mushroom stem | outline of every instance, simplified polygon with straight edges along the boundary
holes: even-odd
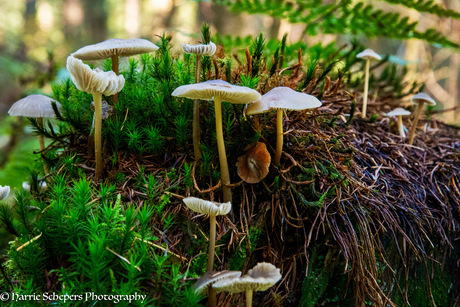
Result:
[[[114,71],[116,75],[119,75],[119,59],[118,55],[113,55],[111,56],[112,64],[112,71]],[[113,94],[113,101],[115,104],[118,100],[118,94],[117,92],[114,96]]]
[[[402,117],[402,115],[398,115],[397,118],[397,122],[399,133],[402,138],[405,138],[406,136],[404,130],[403,122]]]
[[[277,136],[276,151],[274,160],[274,164],[275,166],[279,164],[281,157],[282,150],[283,146],[283,110],[278,108],[277,113]]]
[[[210,215],[210,229],[209,242],[210,240],[209,246],[208,257],[207,268],[207,272],[208,272],[212,271],[213,267],[214,258],[215,252],[216,227],[216,215]],[[214,307],[216,304],[216,293],[214,289],[210,286],[208,290],[208,302],[207,306],[210,307]]]
[[[252,307],[253,291],[254,290],[247,290],[246,293],[246,307]]]
[[[211,287],[213,286],[209,286],[208,291],[208,300],[207,305],[208,307],[212,307],[216,306],[217,299],[217,295],[216,291]]]
[[[416,129],[420,115],[423,109],[424,102],[422,101],[420,102],[418,102],[417,110],[416,110],[413,124],[412,125],[410,132],[410,135],[408,143],[410,145],[412,145],[414,140],[415,136]]]
[[[367,107],[368,94],[369,80],[369,73],[370,59],[368,58],[366,59],[365,72],[365,78],[363,102],[362,117],[363,118],[365,118],[366,117]]]
[[[43,135],[40,134],[39,137],[39,141],[40,151],[42,154],[45,148],[44,138]],[[44,173],[46,175],[50,174],[49,173],[49,168],[46,162],[47,161],[43,161]],[[43,118],[39,117],[38,119],[37,117],[37,124],[39,128],[43,128]]]
[[[100,179],[103,173],[102,158],[101,140],[102,120],[102,93],[93,93],[93,98],[95,105],[95,111],[94,115],[95,125],[94,139],[95,143],[95,148],[96,170],[96,179]]]
[[[219,157],[221,174],[221,178],[223,187],[223,202],[232,202],[232,196],[231,189],[226,185],[230,185],[230,177],[229,173],[227,160],[222,127],[222,104],[221,97],[215,95],[214,99],[215,105],[216,135]]]
[[[210,215],[210,235],[209,239],[210,241],[209,246],[208,257],[207,268],[207,272],[212,271],[213,267],[215,248],[216,228],[216,216],[214,215]]]
[[[257,114],[256,114],[254,116],[254,125],[256,129],[256,130],[259,134],[261,130],[259,119],[259,115]]]
[[[193,113],[193,140],[194,152],[195,160],[197,161],[201,159],[200,140],[200,124],[199,120],[200,110],[200,102],[199,98],[194,100]],[[195,78],[195,83],[199,83],[200,81],[200,73],[201,59],[201,55],[197,53],[196,57]]]

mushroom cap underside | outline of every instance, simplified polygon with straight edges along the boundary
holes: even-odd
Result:
[[[188,197],[183,199],[183,201],[186,205],[188,207],[195,212],[205,214],[217,216],[218,215],[225,215],[230,212],[231,208],[231,202],[221,203],[209,201],[194,197]]]

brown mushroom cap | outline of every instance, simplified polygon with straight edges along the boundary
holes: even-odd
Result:
[[[193,54],[211,56],[215,53],[217,48],[215,44],[212,42],[208,43],[210,44],[198,44],[194,45],[190,44],[182,44],[181,47],[182,51],[189,54]]]
[[[192,210],[198,213],[206,214],[215,216],[220,215],[225,215],[230,212],[231,208],[231,203],[229,202],[225,203],[221,203],[209,201],[194,197],[188,197],[183,199],[183,202]]]
[[[210,271],[206,272],[203,276],[201,276],[195,284],[194,287],[196,293],[204,293],[208,286],[217,282],[221,280],[225,280],[229,279],[238,278],[242,275],[240,271],[231,271],[225,270],[218,272],[214,271]]]
[[[271,157],[264,143],[259,142],[252,146],[248,146],[245,152],[242,156],[238,157],[237,168],[237,172],[240,178],[244,181],[248,183],[257,183],[261,181],[268,173],[269,168],[271,160]]]
[[[273,265],[269,263],[262,262],[257,264],[253,269],[249,270],[247,274],[239,278],[221,280],[217,282],[212,285],[213,289],[218,293],[224,291],[231,293],[245,292],[249,290],[256,291],[264,291],[272,286],[281,279],[280,269],[278,269]]]
[[[431,96],[424,92],[419,92],[421,93],[418,93],[411,98],[411,102],[415,104],[422,102],[433,106],[437,104],[436,103]]]
[[[356,58],[370,59],[381,60],[381,56],[378,54],[373,50],[368,48],[361,52],[357,54]]]
[[[0,184],[0,200],[2,200],[8,197],[8,196],[10,192],[10,187],[8,186],[1,186]],[[240,274],[241,276],[241,271]],[[238,277],[240,276],[235,276]]]
[[[224,101],[237,104],[243,104],[255,101],[261,98],[261,95],[255,90],[242,86],[233,85],[225,81],[219,79],[217,80],[211,80],[199,83],[180,86],[173,91],[172,96],[183,97],[193,99],[199,99],[208,100],[212,99],[216,96],[220,97]]]
[[[110,58],[112,56],[116,55],[122,57],[131,56],[139,54],[147,53],[155,51],[159,49],[156,45],[149,41],[144,39],[122,39],[114,38],[95,44],[86,46],[81,48],[72,54],[71,55],[78,59],[85,60],[97,60]]]
[[[8,112],[12,116],[19,116],[39,118],[52,118],[56,116],[52,107],[52,102],[56,103],[58,109],[62,108],[60,103],[46,96],[42,95],[29,95],[19,100],[12,105]]]
[[[93,94],[99,93],[108,96],[110,96],[122,90],[125,82],[123,75],[117,75],[112,71],[105,72],[97,68],[93,70],[79,59],[69,55],[66,66],[71,75],[72,80],[78,89]]]
[[[295,110],[302,110],[312,108],[316,108],[322,105],[321,101],[314,96],[292,90],[291,88],[285,87],[276,87],[271,90],[262,96],[261,99],[249,105],[246,111],[246,115],[251,115],[263,113],[276,109]]]
[[[402,108],[399,107],[395,109],[388,113],[387,112],[387,116],[404,116],[411,115],[411,112]]]

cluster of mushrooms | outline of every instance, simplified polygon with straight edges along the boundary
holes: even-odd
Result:
[[[414,121],[411,128],[410,133],[408,140],[408,144],[412,145],[414,141],[417,124],[422,111],[425,104],[433,106],[437,104],[427,93],[421,92],[411,97],[411,102],[416,105],[416,109],[415,114]],[[369,82],[369,78],[370,60],[381,60],[381,56],[371,49],[365,49],[365,50],[357,54],[357,58],[363,59],[366,61],[365,68],[365,80],[363,98],[363,105],[361,113],[362,118],[366,118]],[[400,107],[399,107],[386,114],[388,115],[386,116],[397,117],[397,123],[399,134],[402,138],[406,138],[406,136],[402,118],[402,116],[406,116],[411,115],[411,112]]]
[[[196,54],[195,84],[183,85],[173,91],[172,96],[194,99],[193,118],[193,140],[195,161],[199,161],[201,157],[199,116],[200,112],[200,100],[214,100],[217,143],[219,157],[223,195],[223,204],[193,197],[184,198],[184,203],[195,212],[208,215],[210,219],[210,233],[207,272],[195,285],[196,291],[202,293],[206,291],[209,295],[208,306],[215,306],[217,292],[226,291],[231,293],[246,292],[247,307],[252,305],[252,292],[266,290],[281,279],[280,270],[268,263],[259,263],[244,276],[241,272],[227,271],[217,272],[213,270],[216,229],[216,216],[228,214],[231,209],[232,193],[222,128],[222,101],[238,104],[246,104],[245,115],[254,115],[256,131],[262,131],[257,118],[259,114],[276,110],[277,143],[274,157],[272,160],[265,144],[260,142],[247,147],[244,154],[238,158],[237,171],[242,180],[249,183],[257,183],[267,175],[271,161],[276,167],[280,162],[283,146],[283,115],[286,110],[301,110],[317,108],[322,104],[316,97],[284,87],[276,87],[262,96],[257,91],[247,87],[234,85],[222,80],[211,80],[200,83],[200,61],[202,55],[211,56],[216,52],[216,45],[211,42],[205,45],[196,45],[182,44],[182,50],[186,53]],[[96,179],[101,179],[103,175],[101,136],[103,113],[102,95],[113,96],[112,102],[116,103],[119,92],[123,89],[125,81],[123,76],[118,74],[118,62],[120,57],[152,52],[159,48],[145,39],[111,39],[100,43],[83,47],[68,57],[66,66],[76,87],[80,90],[92,94],[94,102],[94,134],[96,167],[95,172]],[[16,116],[36,117],[38,125],[43,125],[43,118],[55,117],[53,105],[60,110],[60,103],[42,95],[30,95],[16,102],[9,111],[9,115]],[[380,60],[380,56],[370,49],[366,49],[357,56],[366,60],[364,93],[362,117],[366,118],[370,58]],[[413,143],[417,123],[424,103],[436,104],[426,93],[420,93],[411,98],[418,106],[409,139],[409,144]],[[112,71],[105,72],[97,68],[92,69],[82,60],[100,60],[108,58],[112,59]],[[405,137],[402,116],[411,114],[400,107],[387,114],[398,117],[398,127],[401,137]],[[0,200],[6,198],[9,192],[9,187],[0,187]],[[44,154],[45,148],[43,138],[40,135],[40,152]],[[44,161],[45,176],[50,172]]]

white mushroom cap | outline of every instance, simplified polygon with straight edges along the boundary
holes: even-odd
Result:
[[[404,116],[411,115],[411,112],[402,108],[399,107],[395,109],[388,113],[387,112],[387,116]]]
[[[321,101],[314,96],[292,90],[291,88],[285,87],[276,87],[271,90],[262,96],[260,100],[255,102],[248,106],[246,113],[248,115],[258,114],[266,112],[272,110],[276,109],[297,110],[301,110],[313,108],[316,108],[322,105]]]
[[[208,286],[217,282],[221,280],[228,280],[240,277],[242,273],[239,271],[231,271],[226,270],[218,272],[214,271],[210,271],[206,272],[203,276],[201,276],[195,284],[194,287],[196,293],[204,293]]]
[[[48,118],[55,117],[54,111],[52,107],[52,102],[56,103],[58,109],[62,108],[60,103],[46,96],[42,95],[29,95],[19,100],[12,105],[8,112],[12,116],[21,116],[39,118]]]
[[[3,186],[3,188],[0,184],[0,200],[2,200],[8,197],[8,196],[10,192],[10,187],[8,186]]]
[[[199,83],[180,86],[173,91],[172,96],[183,97],[193,99],[200,99],[207,100],[212,99],[216,96],[220,97],[224,101],[237,104],[243,104],[255,101],[261,98],[261,95],[255,90],[242,86],[233,85],[225,81],[218,79],[220,80],[211,80]]]
[[[212,42],[208,43],[210,44],[198,44],[194,45],[190,44],[183,44],[182,43],[181,48],[184,53],[211,56],[216,52],[216,45]]]
[[[93,70],[79,59],[72,56],[67,57],[67,68],[71,75],[72,80],[78,89],[93,94],[100,93],[109,96],[113,95],[122,90],[125,82],[123,75],[117,75],[112,71],[105,72],[97,68]]]
[[[218,215],[225,215],[230,212],[231,208],[231,202],[224,203],[220,203],[209,201],[194,197],[188,197],[183,199],[183,201],[186,205],[188,207],[195,212],[205,214],[217,216]]]
[[[380,55],[378,54],[373,50],[368,48],[361,52],[357,54],[356,58],[371,59],[380,60],[382,59]]]
[[[262,262],[257,264],[253,269],[249,270],[247,274],[239,278],[222,280],[217,282],[212,285],[213,289],[218,293],[224,291],[231,293],[235,293],[244,292],[249,290],[256,291],[264,291],[272,286],[281,279],[282,276],[279,269],[278,269],[273,265],[269,263]]]
[[[79,59],[84,60],[97,60],[109,58],[114,55],[122,57],[152,52],[159,49],[156,45],[149,41],[144,39],[122,39],[114,38],[95,44],[86,46],[81,48],[72,54],[71,55]]]
[[[411,102],[415,104],[418,104],[419,102],[423,102],[425,103],[433,106],[437,104],[436,103],[431,96],[424,92],[419,92],[421,93],[418,93],[414,96],[411,98]]]

